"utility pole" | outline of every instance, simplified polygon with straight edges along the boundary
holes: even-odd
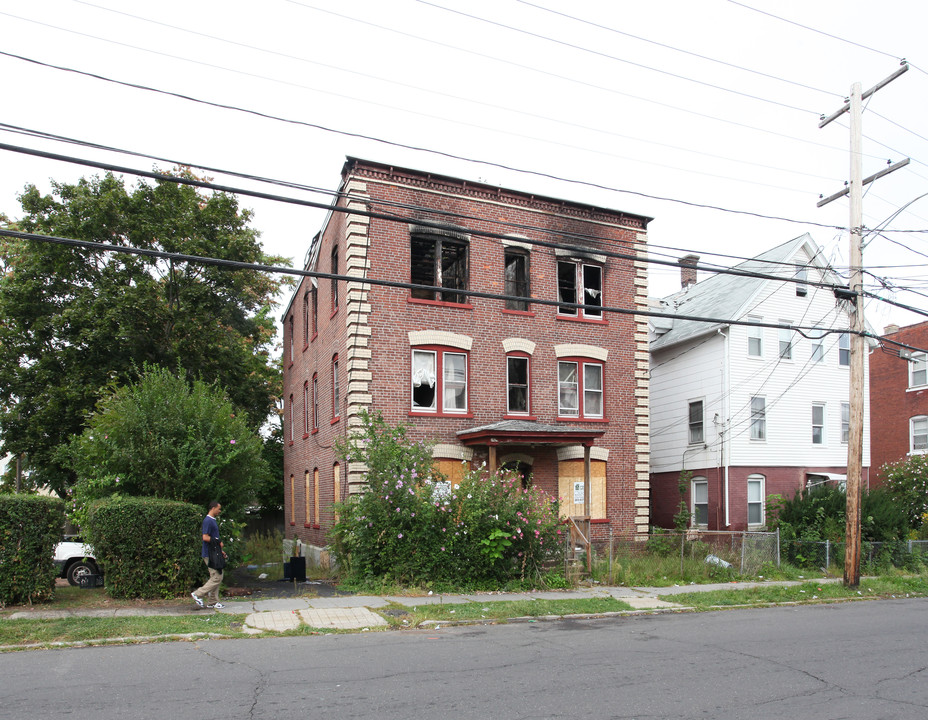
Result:
[[[849,102],[840,110],[821,121],[819,128],[823,127],[844,113],[849,111],[850,139],[850,183],[848,189],[818,202],[818,208],[848,193],[850,202],[850,271],[849,288],[852,299],[850,338],[850,375],[849,398],[850,409],[846,489],[846,529],[844,582],[847,587],[858,587],[860,579],[860,506],[863,451],[864,400],[865,330],[862,273],[863,228],[862,193],[863,185],[873,181],[877,175],[864,180],[862,174],[862,101],[906,71],[909,67],[904,62],[902,67],[894,74],[862,94],[860,82],[852,84]],[[879,176],[905,165],[907,161],[883,171]]]

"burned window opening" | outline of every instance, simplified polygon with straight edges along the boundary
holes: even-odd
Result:
[[[411,283],[415,285],[424,285],[444,288],[440,291],[418,288],[413,288],[410,293],[413,298],[463,304],[467,302],[467,296],[454,291],[467,289],[468,263],[468,242],[447,237],[432,235],[411,235]]]

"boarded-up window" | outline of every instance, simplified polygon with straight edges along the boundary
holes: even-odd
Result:
[[[583,516],[584,512],[583,496],[585,476],[583,460],[568,460],[559,462],[558,467],[558,494],[561,502],[560,507],[560,513],[561,517],[576,516]],[[591,460],[591,502],[590,507],[592,519],[606,519],[606,461]]]
[[[458,459],[435,459],[433,466],[437,472],[443,474],[452,487],[456,484],[460,484],[465,472],[469,469],[467,464]]]

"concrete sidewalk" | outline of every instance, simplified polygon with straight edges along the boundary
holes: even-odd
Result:
[[[364,595],[321,597],[300,597],[258,600],[223,598],[224,609],[211,611],[229,614],[245,614],[245,632],[283,631],[295,629],[302,625],[324,629],[341,629],[352,630],[384,626],[388,623],[375,610],[394,605],[411,608],[430,605],[443,605],[540,600],[590,599],[611,597],[626,602],[637,612],[685,609],[684,605],[659,598],[685,593],[776,586],[788,586],[811,582],[821,583],[842,582],[840,578],[825,579],[811,578],[797,581],[746,582],[658,587],[595,586],[561,591],[536,591],[516,593],[495,592],[468,594],[434,594],[422,596],[374,596]],[[45,619],[68,617],[103,617],[178,616],[209,613],[191,603],[172,606],[107,609],[61,610],[39,610],[12,613],[10,619],[24,618]]]

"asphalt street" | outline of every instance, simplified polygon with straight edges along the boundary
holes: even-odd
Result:
[[[226,720],[301,717],[324,713],[332,717],[389,720],[463,718],[505,720],[532,718],[656,718],[750,720],[789,718],[796,720],[864,719],[923,720],[928,716],[928,598],[586,620],[449,628],[439,630],[193,642],[17,652],[0,655],[0,718],[68,718],[106,720],[164,717]]]

